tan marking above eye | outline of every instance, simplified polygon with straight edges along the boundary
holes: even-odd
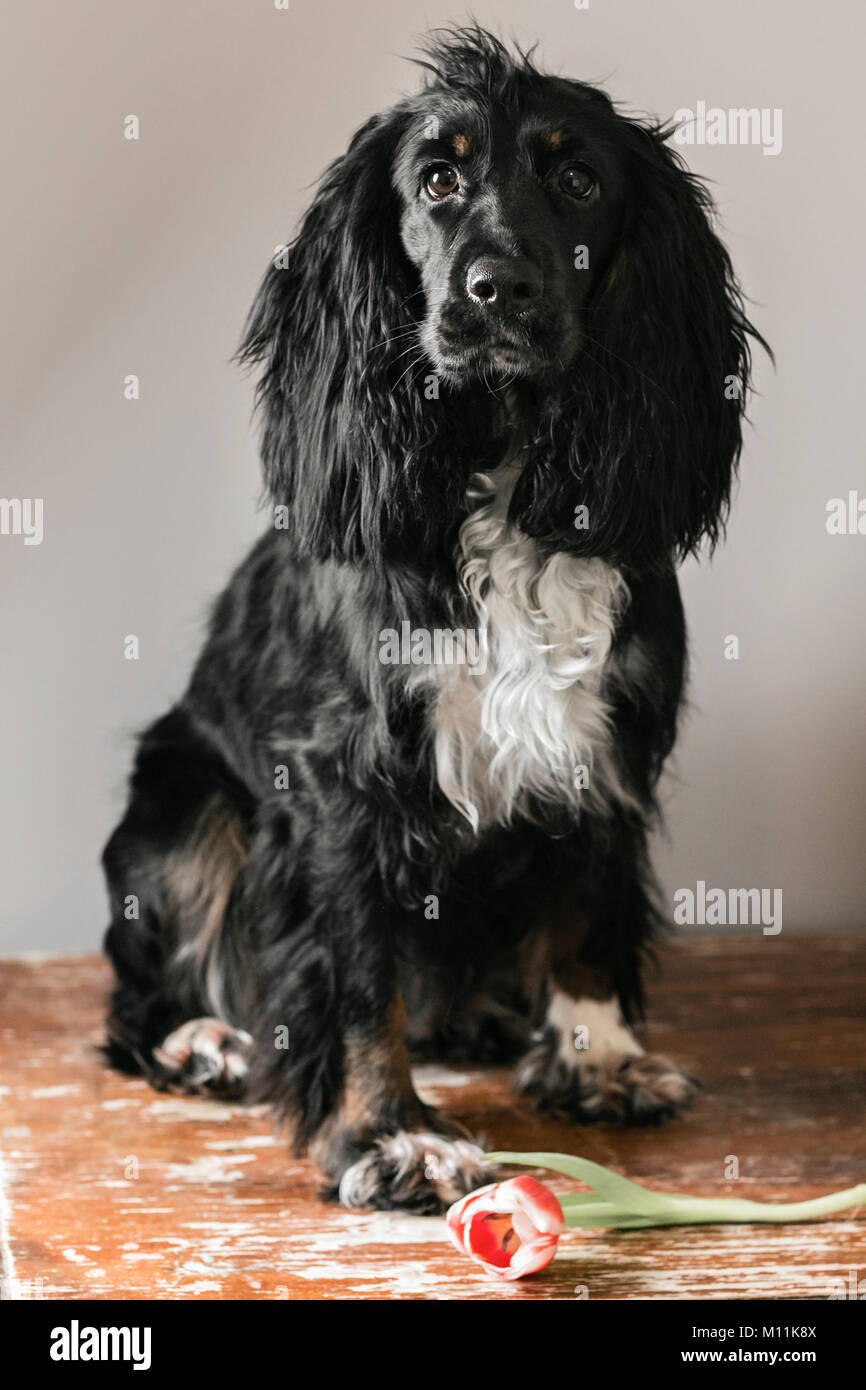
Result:
[[[455,134],[452,139],[452,146],[457,156],[462,158],[466,156],[469,152],[471,144],[471,138],[463,134]]]
[[[546,131],[543,137],[549,148],[554,151],[558,150],[561,147],[563,139],[563,133],[559,130]]]

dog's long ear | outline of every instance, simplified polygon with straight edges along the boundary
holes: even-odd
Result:
[[[749,335],[761,340],[746,318],[728,254],[711,228],[709,195],[664,142],[666,132],[617,118],[627,158],[627,208],[619,243],[593,291],[586,316],[583,349],[561,390],[543,406],[542,422],[512,504],[512,514],[529,533],[566,546],[575,553],[596,555],[637,569],[661,567],[696,550],[704,538],[713,546],[724,527],[732,482],[741,450],[741,429],[750,369]]]
[[[346,154],[329,167],[295,240],[268,269],[248,319],[238,358],[264,367],[256,398],[262,422],[262,459],[270,498],[286,510],[279,523],[290,533],[296,554],[378,562],[388,555],[413,553],[442,534],[447,518],[456,516],[467,478],[456,445],[462,434],[451,417],[460,406],[428,379],[415,325],[423,303],[417,279],[400,245],[398,196],[392,184],[393,155],[408,116],[400,106],[369,121],[354,137]],[[438,443],[434,468],[428,455]]]

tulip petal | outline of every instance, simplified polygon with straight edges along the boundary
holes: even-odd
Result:
[[[510,1187],[512,1200],[527,1214],[538,1230],[550,1234],[560,1234],[564,1227],[564,1214],[556,1197],[546,1186],[530,1176],[521,1176],[501,1185]]]
[[[476,1190],[455,1202],[447,1211],[446,1222],[449,1235],[457,1248],[471,1254],[471,1250],[466,1242],[469,1225],[473,1213],[480,1205],[486,1209],[489,1196],[497,1184],[491,1184]]]
[[[544,1269],[551,1263],[556,1252],[558,1237],[542,1236],[535,1241],[521,1246],[511,1261],[505,1277],[509,1279],[517,1279]]]
[[[542,1234],[530,1217],[522,1208],[518,1207],[514,1210],[511,1218],[516,1232],[522,1242],[531,1242]]]
[[[499,1269],[506,1268],[511,1264],[513,1256],[520,1251],[520,1241],[507,1214],[495,1212],[479,1212],[473,1217],[467,1246],[472,1256],[482,1263]]]

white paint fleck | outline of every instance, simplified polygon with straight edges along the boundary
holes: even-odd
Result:
[[[214,1270],[208,1263],[201,1261],[190,1260],[180,1267],[178,1272],[182,1275],[193,1274],[213,1276]]]
[[[417,1064],[411,1068],[412,1077],[416,1087],[447,1088],[463,1087],[471,1083],[477,1076],[434,1064]]]
[[[276,1147],[282,1145],[285,1141],[278,1136],[270,1135],[254,1135],[227,1140],[206,1142],[204,1147],[213,1150],[232,1150],[238,1148],[253,1148]]]
[[[396,1213],[374,1213],[354,1217],[348,1214],[332,1218],[327,1231],[314,1232],[304,1237],[305,1246],[312,1254],[336,1252],[342,1249],[378,1245],[448,1243],[447,1226],[443,1218],[409,1216]]]
[[[18,1286],[15,1276],[15,1266],[11,1246],[11,1207],[8,1199],[5,1167],[2,1153],[0,1153],[0,1276],[7,1282],[7,1289],[12,1290],[11,1298],[15,1299]]]
[[[257,1229],[251,1222],[226,1222],[213,1220],[204,1222],[200,1221],[183,1223],[182,1229],[186,1229],[210,1231],[224,1235],[228,1234],[236,1237],[245,1234],[254,1233]]]
[[[164,1171],[167,1179],[178,1179],[184,1182],[197,1183],[220,1183],[241,1181],[243,1174],[234,1170],[234,1165],[252,1163],[258,1159],[255,1153],[246,1154],[204,1155],[185,1164],[167,1164]]]
[[[156,1100],[142,1110],[142,1115],[167,1120],[182,1119],[193,1120],[199,1123],[227,1123],[233,1119],[250,1117],[254,1118],[265,1117],[268,1111],[267,1105],[246,1106],[232,1104],[222,1101],[214,1101],[198,1097],[192,1098],[174,1097],[167,1099]]]

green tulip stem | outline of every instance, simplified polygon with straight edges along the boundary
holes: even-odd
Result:
[[[550,1170],[564,1174],[590,1187],[592,1191],[568,1193],[558,1197],[568,1228],[639,1228],[699,1224],[746,1223],[785,1223],[805,1221],[866,1204],[866,1183],[810,1200],[790,1203],[768,1203],[730,1197],[707,1198],[676,1193],[662,1193],[645,1188],[594,1162],[575,1155],[543,1152],[521,1153],[503,1151],[486,1154],[488,1161]]]
[[[696,1197],[683,1194],[656,1194],[664,1200],[664,1206],[649,1216],[633,1215],[616,1203],[593,1200],[590,1193],[559,1197],[568,1227],[604,1226],[630,1228],[694,1224],[753,1223],[784,1223],[805,1221],[866,1204],[866,1183],[852,1188],[805,1201],[776,1204],[729,1197],[711,1198]],[[580,1199],[586,1195],[592,1198],[588,1203]]]

